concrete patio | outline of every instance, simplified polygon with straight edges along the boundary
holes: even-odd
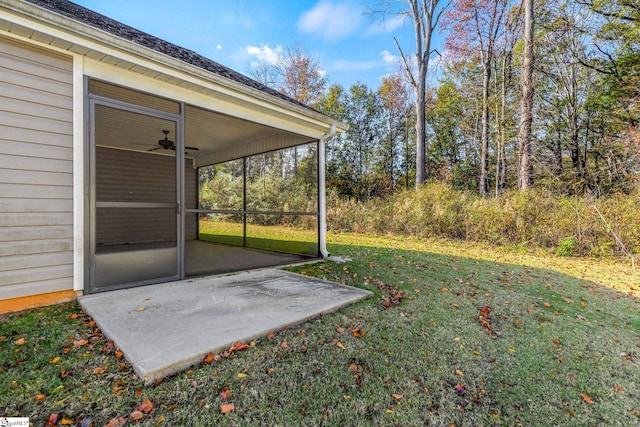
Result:
[[[211,276],[83,296],[79,298],[81,306],[96,322],[106,336],[116,344],[145,383],[178,372],[202,361],[206,354],[221,352],[237,341],[248,342],[284,327],[294,325],[321,314],[335,311],[347,305],[368,297],[371,292],[278,269],[265,269],[225,276]]]

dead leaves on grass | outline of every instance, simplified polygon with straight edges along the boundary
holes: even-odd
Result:
[[[233,358],[236,352],[242,351],[250,348],[256,345],[254,341],[249,344],[243,343],[239,341],[230,346],[229,349],[224,351],[220,353],[209,353],[205,356],[203,360],[203,364],[211,364],[220,360],[229,358]]]
[[[233,402],[228,402],[231,396],[231,392],[228,386],[227,385],[220,393],[220,397],[223,403],[220,406],[221,413],[226,415],[227,414],[235,410],[235,406]]]
[[[382,302],[385,309],[389,309],[393,306],[401,304],[404,297],[404,292],[401,290],[397,290],[393,285],[384,283],[378,279],[374,279],[374,283],[376,286],[383,294],[381,297]]]
[[[485,328],[486,332],[490,335],[494,333],[494,331],[490,324],[489,314],[493,310],[491,306],[487,305],[479,310],[478,322]]]

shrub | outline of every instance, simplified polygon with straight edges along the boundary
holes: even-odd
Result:
[[[566,256],[575,255],[575,249],[578,243],[575,237],[572,236],[561,239],[556,249],[555,254],[558,256]]]
[[[335,192],[328,195],[328,228],[335,232],[349,231],[373,234],[393,234],[427,238],[432,237],[456,239],[523,248],[542,248],[563,256],[619,256],[625,252],[613,237],[613,232],[621,239],[627,251],[633,254],[640,248],[640,222],[637,217],[640,210],[640,192],[629,195],[618,194],[597,199],[589,196],[553,196],[536,189],[521,193],[513,191],[496,198],[482,198],[469,191],[455,189],[450,185],[439,182],[430,182],[417,189],[399,191],[387,199],[374,199],[363,202],[340,198]],[[594,209],[595,203],[606,218],[608,228]]]

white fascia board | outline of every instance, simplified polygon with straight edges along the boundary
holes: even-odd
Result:
[[[227,101],[220,105],[223,112],[267,125],[282,128],[282,124],[297,124],[299,129],[290,131],[318,138],[329,131],[331,125],[336,125],[340,131],[347,129],[344,124],[319,113],[276,97],[176,59],[172,57],[131,42],[77,21],[25,2],[12,0],[0,0],[0,18],[29,29],[68,42],[73,45],[119,59],[140,67],[158,72],[162,75],[201,87],[209,92],[210,96],[200,94],[191,90],[180,89],[174,85],[156,86],[156,90],[162,89],[179,93],[179,97],[164,92],[157,94],[211,109],[212,99]],[[87,60],[85,73],[95,72],[101,75],[92,76],[110,81],[125,77],[119,75],[125,69],[112,66],[111,70],[91,65]],[[138,79],[141,75],[137,72],[130,72],[132,76],[129,85],[137,88]],[[184,99],[188,91],[193,99]],[[274,124],[274,116],[281,118]]]

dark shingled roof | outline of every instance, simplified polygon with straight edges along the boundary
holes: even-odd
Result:
[[[134,43],[172,57],[186,63],[271,95],[301,106],[311,110],[311,108],[263,84],[188,49],[173,44],[124,24],[67,0],[25,0],[30,3],[88,25]]]

